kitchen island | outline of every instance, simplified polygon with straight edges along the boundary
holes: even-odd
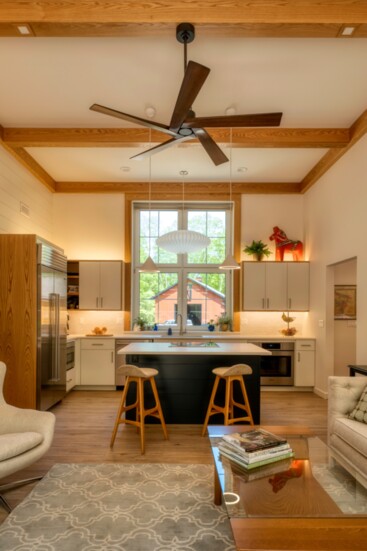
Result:
[[[217,367],[224,367],[242,363],[250,365],[253,371],[251,375],[245,377],[245,383],[255,424],[260,423],[260,357],[272,353],[253,344],[245,343],[233,343],[197,342],[193,341],[184,343],[166,343],[156,342],[132,343],[122,349],[119,353],[126,355],[126,362],[140,367],[148,367],[157,369],[159,373],[156,378],[157,386],[166,423],[175,424],[203,424],[214,381],[213,369]],[[147,407],[154,403],[153,397],[149,392],[149,386],[146,384],[146,401]],[[212,423],[219,424],[223,422],[223,415],[212,416]],[[224,398],[224,387],[219,386],[218,403]],[[133,392],[128,392],[127,403],[133,403],[134,397]],[[147,422],[156,422],[151,418],[147,418]],[[239,398],[235,389],[234,398]]]

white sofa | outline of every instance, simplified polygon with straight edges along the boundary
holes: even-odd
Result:
[[[331,452],[331,456],[357,479],[363,486],[367,488],[367,424],[348,418],[348,413],[350,413],[357,404],[362,393],[367,384],[367,377],[341,377],[329,376],[328,401],[328,442]]]

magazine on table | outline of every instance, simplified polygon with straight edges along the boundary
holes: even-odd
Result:
[[[285,451],[281,454],[274,456],[271,455],[264,459],[260,460],[250,463],[244,460],[240,455],[235,453],[230,450],[226,449],[219,449],[221,455],[229,459],[238,465],[247,470],[251,470],[272,463],[293,457],[295,453],[291,450]]]
[[[219,444],[218,448],[220,452],[227,452],[237,456],[241,460],[246,463],[252,463],[267,459],[273,458],[284,455],[292,450],[289,444],[285,444],[272,448],[267,448],[250,453],[245,452],[240,448],[229,443],[225,441],[223,441]]]
[[[239,432],[230,434],[223,435],[223,440],[237,447],[246,452],[250,453],[282,445],[287,444],[287,440],[283,437],[275,435],[263,429],[256,429],[240,433]]]

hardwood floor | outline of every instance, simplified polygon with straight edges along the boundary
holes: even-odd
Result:
[[[131,426],[123,426],[119,430],[113,450],[109,446],[113,426],[121,393],[108,391],[71,391],[62,402],[51,410],[56,416],[56,427],[52,447],[37,463],[1,481],[3,483],[44,474],[56,463],[91,463],[118,462],[135,463],[139,462],[192,463],[200,463],[211,464],[212,458],[209,443],[207,437],[201,437],[201,425],[168,425],[169,441],[164,440],[161,425],[148,425],[146,429],[146,452],[143,457],[140,452],[140,440],[135,428]],[[326,442],[327,401],[310,392],[261,391],[261,421],[263,425],[305,425],[311,428],[317,436]],[[33,483],[4,494],[13,508],[31,491]],[[6,517],[6,513],[0,506],[0,524]],[[218,416],[218,425],[222,417]]]

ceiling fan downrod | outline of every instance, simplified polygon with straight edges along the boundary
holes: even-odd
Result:
[[[186,71],[187,65],[187,45],[193,41],[195,37],[195,29],[193,25],[189,23],[180,23],[176,28],[176,38],[178,42],[184,44],[184,72]]]

